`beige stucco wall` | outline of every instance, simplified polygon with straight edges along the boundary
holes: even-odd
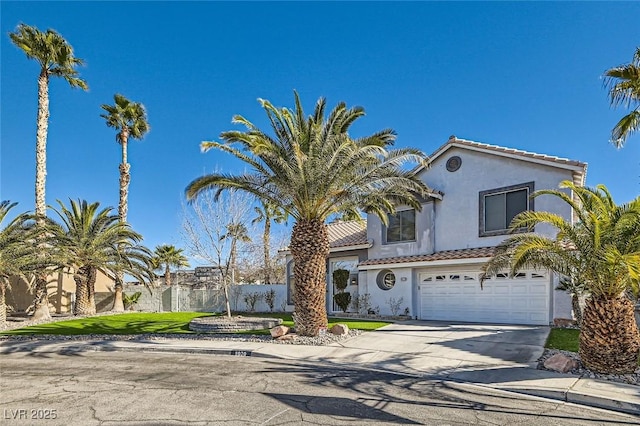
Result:
[[[65,313],[71,311],[71,303],[75,294],[76,288],[72,273],[64,272],[51,274],[48,278],[48,289],[49,305],[51,313]],[[31,290],[31,285],[23,278],[15,276],[10,279],[11,286],[7,292],[6,300],[8,305],[16,312],[23,312],[27,311],[33,302],[33,294]],[[114,280],[101,271],[97,272],[95,289],[96,293],[113,293]]]

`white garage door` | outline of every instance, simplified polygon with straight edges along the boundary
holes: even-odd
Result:
[[[434,273],[419,273],[420,317],[425,320],[439,320],[471,322],[548,325],[550,297],[548,273],[536,271],[521,272],[512,279],[505,274],[499,274],[484,282],[482,290],[480,287],[478,271]]]

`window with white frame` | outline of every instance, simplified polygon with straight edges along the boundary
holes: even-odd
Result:
[[[385,243],[389,243],[403,242],[410,241],[415,241],[415,227],[416,213],[414,209],[409,210],[404,210],[396,212],[394,215],[388,214],[388,224],[386,227]]]
[[[533,201],[530,197],[534,190],[534,182],[526,183],[500,188],[480,192],[479,201],[479,236],[490,236],[508,234],[511,221],[515,216],[524,211],[533,210],[534,205]]]

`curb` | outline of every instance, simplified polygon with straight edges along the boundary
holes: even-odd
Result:
[[[343,365],[343,367],[361,370],[374,371],[408,377],[447,381],[472,385],[508,393],[513,393],[565,402],[619,412],[640,417],[640,398],[633,398],[633,393],[640,394],[640,389],[636,390],[637,386],[609,383],[591,379],[578,378],[577,382],[567,390],[539,389],[492,386],[485,383],[481,383],[434,374],[420,375],[379,368],[355,365]],[[72,354],[80,352],[147,352],[172,353],[201,354],[286,360],[294,359],[298,361],[312,362],[304,359],[289,358],[263,353],[258,349],[210,349],[191,347],[136,347],[135,345],[108,347],[102,344],[95,345],[70,345],[56,350],[61,354]],[[603,397],[589,390],[605,387],[614,388],[619,399]],[[38,345],[26,345],[15,351],[0,349],[0,354],[7,354],[19,352],[32,352]],[[315,365],[335,366],[334,363],[323,361],[313,361]],[[626,393],[624,386],[630,387]],[[618,391],[622,385],[622,391]]]

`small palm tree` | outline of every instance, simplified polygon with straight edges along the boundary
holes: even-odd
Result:
[[[26,54],[27,58],[36,60],[40,66],[40,72],[38,78],[38,101],[36,143],[35,212],[38,223],[42,226],[46,213],[45,185],[46,179],[46,150],[49,116],[49,83],[50,77],[59,77],[65,79],[72,88],[88,89],[86,82],[80,78],[76,68],[84,64],[83,60],[74,56],[73,48],[60,34],[50,28],[44,33],[31,25],[19,24],[15,32],[9,33],[10,40]],[[38,319],[50,317],[48,305],[46,271],[40,271],[37,275],[34,305],[35,309],[34,318]]]
[[[143,237],[131,229],[127,223],[120,221],[118,215],[112,214],[113,208],[106,208],[99,210],[99,202],[90,204],[83,200],[71,201],[69,208],[59,201],[60,210],[54,209],[61,222],[50,221],[48,228],[59,251],[57,255],[58,263],[63,267],[73,270],[76,284],[76,301],[73,314],[80,315],[95,314],[96,310],[94,296],[97,270],[111,271],[117,274],[128,273],[145,283],[153,278],[152,265],[152,253],[140,243]]]
[[[116,140],[121,146],[121,163],[119,166],[119,200],[118,211],[121,222],[127,222],[128,204],[128,191],[130,180],[130,165],[127,158],[127,153],[128,141],[130,137],[134,139],[141,140],[148,131],[150,130],[145,109],[141,103],[131,102],[127,98],[120,94],[114,94],[114,105],[108,105],[104,104],[100,107],[108,113],[100,115],[106,120],[107,126],[114,128],[119,131],[116,135]],[[122,297],[124,275],[119,274],[116,278],[115,295],[113,309],[115,311],[124,311],[124,305]]]
[[[624,145],[628,136],[640,130],[640,47],[637,47],[632,60],[629,64],[621,65],[610,69],[605,72],[605,83],[609,88],[609,96],[611,105],[616,106],[622,105],[627,108],[632,108],[631,112],[623,117],[615,126],[612,131],[612,141],[619,149]]]
[[[543,223],[553,225],[558,231],[555,239],[533,234],[520,234],[511,236],[498,246],[493,258],[484,266],[485,276],[491,275],[509,267],[512,274],[523,268],[534,267],[547,268],[582,285],[589,294],[583,314],[580,336],[580,358],[586,367],[595,371],[610,373],[626,373],[636,371],[640,354],[640,337],[634,315],[634,303],[626,296],[629,289],[638,295],[640,279],[640,196],[628,204],[616,205],[606,187],[599,185],[595,189],[579,187],[569,181],[564,181],[560,188],[572,190],[575,199],[560,190],[538,190],[533,196],[548,194],[559,198],[568,204],[578,216],[579,222],[574,224],[553,213],[532,211],[524,212],[515,217],[510,225],[511,229],[532,228]]]
[[[171,266],[179,268],[182,267],[189,267],[189,265],[187,257],[183,255],[183,249],[178,249],[172,245],[161,245],[156,247],[154,254],[154,267],[155,265],[157,270],[164,266],[164,272],[165,284],[170,287],[171,283],[171,277],[170,268]]]
[[[241,223],[231,223],[227,225],[227,233],[221,236],[221,240],[229,239],[231,242],[229,254],[229,261],[226,269],[231,272],[232,284],[235,284],[235,280],[239,277],[239,272],[237,266],[237,242],[249,242],[252,240],[249,236],[247,227]]]
[[[295,220],[290,247],[294,262],[295,288],[294,292],[295,326],[298,334],[314,336],[327,325],[326,304],[326,259],[329,252],[329,244],[326,220],[335,213],[358,209],[377,214],[386,223],[388,213],[394,211],[396,205],[404,204],[418,209],[422,207],[416,196],[427,196],[430,191],[414,172],[402,168],[407,162],[427,166],[426,158],[422,152],[412,149],[386,150],[395,139],[395,133],[388,129],[363,138],[351,138],[348,131],[352,123],[365,114],[361,107],[348,109],[345,103],[340,103],[325,117],[325,99],[319,99],[312,116],[306,117],[296,92],[295,109],[277,108],[265,100],[259,100],[271,124],[273,136],[269,135],[242,116],[235,116],[232,122],[244,125],[247,131],[229,131],[221,134],[222,142],[202,142],[203,150],[217,149],[231,154],[245,163],[251,171],[238,175],[216,173],[197,178],[188,185],[186,192],[190,200],[204,191],[213,190],[218,194],[226,190],[239,190],[250,193],[262,202],[280,207]]]
[[[287,214],[280,207],[266,203],[261,203],[261,205],[254,208],[257,215],[252,221],[252,224],[258,223],[264,221],[263,242],[264,264],[263,278],[264,284],[271,284],[271,274],[272,270],[271,263],[271,248],[270,244],[271,232],[271,223],[272,221],[279,224],[287,221]]]
[[[10,277],[16,275],[22,275],[26,273],[32,273],[43,266],[38,263],[37,249],[35,243],[36,237],[33,232],[35,229],[27,224],[30,218],[28,214],[22,213],[9,222],[6,226],[0,227],[0,325],[5,323],[6,319],[6,301],[5,297],[7,288],[10,286]],[[15,207],[18,203],[12,203],[6,200],[0,203],[0,225],[4,221],[11,209]]]

